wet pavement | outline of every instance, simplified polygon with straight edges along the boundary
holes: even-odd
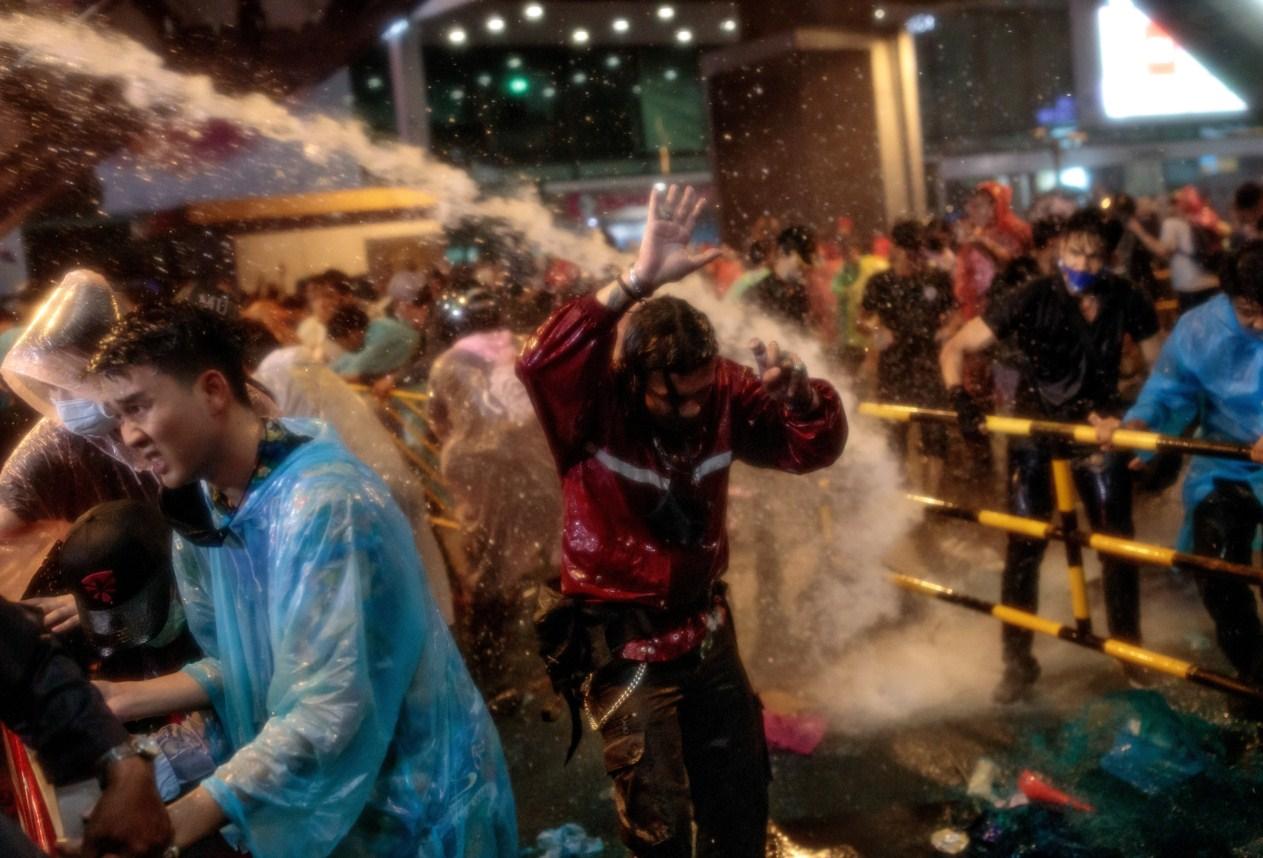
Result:
[[[1085,723],[1092,724],[1093,754],[1109,746],[1118,712],[1154,693],[1131,688],[1112,659],[1050,639],[1037,639],[1035,651],[1046,669],[1033,700],[1013,707],[991,705],[988,689],[1000,677],[997,622],[941,603],[907,603],[900,618],[872,630],[865,642],[881,665],[865,672],[860,655],[844,654],[822,683],[819,676],[789,679],[761,657],[753,622],[737,621],[753,682],[773,708],[823,712],[829,725],[823,742],[809,757],[774,751],[771,814],[777,829],[768,854],[808,858],[936,855],[930,838],[943,827],[974,832],[974,841],[960,854],[1145,855],[1155,841],[1138,836],[1132,848],[1118,848],[1129,836],[1099,817],[1082,824],[1057,810],[997,811],[965,792],[981,757],[998,763],[997,795],[1013,795],[1019,769],[1038,765],[1090,790],[1103,809],[1125,807],[1126,819],[1166,813],[1175,829],[1185,822],[1192,837],[1198,826],[1172,813],[1169,795],[1150,796],[1100,774],[1096,756],[1061,765],[1069,752],[1083,754]],[[574,822],[605,842],[604,855],[622,855],[598,740],[588,733],[571,763],[563,766],[569,723],[547,688],[524,628],[514,655],[515,684],[529,689],[521,709],[498,720],[516,790],[523,846],[531,846],[541,831]],[[994,599],[1003,539],[961,523],[921,525],[891,554],[890,565]],[[1143,591],[1146,643],[1163,652],[1225,670],[1213,643],[1213,631],[1190,583],[1156,570],[1146,570]],[[1259,769],[1254,730],[1230,719],[1225,697],[1175,679],[1159,678],[1154,686],[1161,699],[1216,736],[1217,771],[1239,796],[1263,796],[1253,781]],[[1044,570],[1044,614],[1061,617],[1066,566],[1051,549]],[[1143,530],[1169,530],[1173,507],[1166,500],[1137,514]],[[890,715],[882,715],[883,692],[870,686],[886,680],[899,692],[914,688]],[[1241,841],[1187,854],[1247,854],[1252,831],[1234,832]],[[883,655],[919,638],[923,642],[883,662]],[[1180,801],[1198,806],[1198,788],[1188,786]],[[1101,613],[1100,585],[1092,583],[1093,606]],[[1202,775],[1207,802],[1216,793]],[[978,838],[995,837],[992,848]]]

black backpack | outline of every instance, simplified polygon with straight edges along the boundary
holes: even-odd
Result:
[[[1225,239],[1216,229],[1191,223],[1193,251],[1191,257],[1201,267],[1206,271],[1213,274],[1217,274],[1223,265],[1227,255]]]

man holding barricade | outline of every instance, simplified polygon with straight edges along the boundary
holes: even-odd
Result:
[[[1050,420],[1077,421],[1118,414],[1122,410],[1118,392],[1119,365],[1125,338],[1130,335],[1150,363],[1156,354],[1158,325],[1152,302],[1132,284],[1105,271],[1105,223],[1098,211],[1082,209],[1068,221],[1055,275],[1034,279],[993,302],[946,343],[940,356],[941,369],[966,439],[982,437],[985,415],[961,385],[965,355],[982,352],[1001,340],[1010,340],[1021,359],[1021,377],[1015,407],[1016,415]],[[1099,451],[1073,457],[1072,471],[1093,528],[1124,537],[1132,534],[1131,483],[1125,455]],[[1053,509],[1050,473],[1052,453],[1049,442],[1014,439],[1009,446],[1009,508],[1013,514],[1047,520]],[[1109,630],[1114,637],[1131,642],[1139,642],[1138,572],[1133,565],[1105,558],[1103,572]],[[1014,535],[1009,540],[1002,583],[1003,603],[1033,612],[1038,602],[1038,571],[1047,542]],[[1002,632],[1005,672],[992,697],[999,703],[1012,703],[1027,697],[1041,670],[1031,653],[1033,633],[1005,625]]]
[[[1182,490],[1186,513],[1179,548],[1241,564],[1252,563],[1253,544],[1263,517],[1263,448],[1263,240],[1247,243],[1225,266],[1222,285],[1225,293],[1186,313],[1177,323],[1135,405],[1122,417],[1121,426],[1179,435],[1194,418],[1200,419],[1202,435],[1207,439],[1252,444],[1252,462],[1203,457],[1193,458]],[[1263,631],[1250,585],[1234,579],[1199,576],[1197,581],[1204,604],[1215,622],[1219,645],[1244,682],[1263,688]],[[1098,435],[1108,443],[1121,422],[1115,418],[1097,424]]]

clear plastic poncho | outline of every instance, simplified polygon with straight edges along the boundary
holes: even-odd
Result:
[[[474,554],[472,567],[461,571],[470,578],[459,583],[469,591],[480,581],[508,588],[529,577],[543,580],[560,561],[561,493],[555,463],[524,386],[514,372],[521,341],[506,330],[471,334],[459,340],[438,358],[430,371],[427,416],[441,447],[440,465],[445,484],[456,501],[455,515]]]
[[[453,620],[452,594],[442,554],[429,523],[423,488],[399,451],[391,434],[360,396],[340,377],[300,345],[275,350],[264,358],[253,375],[272,393],[281,414],[286,417],[311,418],[327,423],[354,456],[372,468],[386,483],[395,499],[411,522],[428,573],[431,590],[446,621]]]
[[[115,423],[97,403],[96,382],[85,374],[87,365],[102,338],[127,310],[123,301],[101,274],[85,269],[76,269],[66,274],[40,306],[20,337],[5,357],[0,372],[8,386],[32,408],[64,428],[84,438],[125,464],[135,465],[139,463],[122,442]]]
[[[317,422],[285,420],[290,430],[314,438],[295,450],[244,498],[241,508],[229,519],[216,519],[229,532],[222,547],[201,547],[177,536],[174,556],[177,581],[193,635],[208,657],[183,669],[208,692],[234,753],[204,784],[256,858],[336,855],[507,858],[518,855],[514,804],[501,747],[492,721],[423,582],[424,576],[408,525],[384,483]]]

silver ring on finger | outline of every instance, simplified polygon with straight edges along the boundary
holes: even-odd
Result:
[[[162,858],[179,858],[180,854],[180,850],[178,846],[172,844],[165,849],[162,854]]]

